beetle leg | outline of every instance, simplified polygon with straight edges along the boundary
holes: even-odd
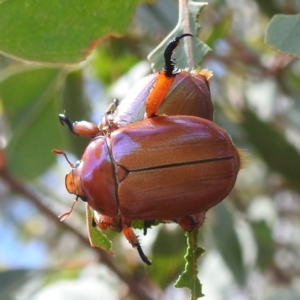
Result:
[[[206,211],[204,211],[202,212],[188,216],[187,216],[177,219],[178,224],[186,231],[191,231],[195,229],[197,229],[203,225],[205,219],[205,215]]]
[[[131,227],[131,222],[126,221],[123,225],[123,233],[129,242],[134,248],[136,247],[139,254],[143,262],[147,264],[147,265],[151,265],[152,263],[144,253],[138,240],[138,238],[133,231]]]
[[[118,106],[119,105],[119,101],[118,99],[114,99],[113,102],[114,103],[111,103],[108,107],[106,111],[106,114],[113,114]]]
[[[171,40],[166,48],[164,53],[165,63],[164,71],[166,72],[167,76],[171,76],[175,70],[175,58],[172,58],[173,52],[175,49],[179,44],[180,39],[181,39],[186,36],[192,36],[191,34],[187,33],[186,33],[178,36]]]
[[[154,87],[150,93],[146,102],[146,117],[149,118],[156,116],[158,110],[162,104],[166,97],[173,82],[175,78],[175,74],[168,76],[165,71],[164,73],[163,71],[159,73]]]
[[[94,220],[98,228],[105,230],[109,227],[111,229],[117,232],[121,232],[122,231],[122,227],[121,220],[120,216],[111,217],[102,215],[97,213],[98,212],[94,212]]]
[[[151,228],[151,226],[156,222],[153,220],[146,220],[144,221],[143,232],[144,236],[147,235],[147,229],[150,228]]]
[[[108,228],[108,224],[103,221],[102,216],[101,216],[94,211],[93,224],[91,225],[95,224],[98,228],[102,230],[106,230]]]
[[[112,131],[117,129],[118,128],[114,123],[114,114],[119,104],[119,100],[118,99],[114,99],[113,102],[108,107],[100,122],[98,126],[100,129],[103,135],[107,135],[108,136]]]
[[[69,129],[72,133],[77,134],[74,132],[73,125],[73,124],[68,117],[63,114],[59,114],[59,120],[62,125],[64,125],[64,122],[68,127]]]
[[[64,125],[64,123],[68,126],[69,130],[76,135],[81,136],[85,136],[94,137],[100,133],[100,131],[98,127],[94,124],[90,122],[85,121],[81,121],[72,123],[68,117],[63,114],[59,114],[59,119],[61,124]]]
[[[165,99],[174,80],[176,75],[175,68],[175,58],[172,58],[173,51],[179,44],[180,39],[186,36],[192,36],[190,33],[186,33],[178,36],[171,40],[165,50],[164,54],[165,62],[165,66],[163,71],[159,72],[154,86],[146,102],[146,117],[149,118],[156,116],[158,110],[162,104]]]
[[[112,218],[111,219],[109,225],[109,227],[113,230],[117,232],[121,232],[122,230],[121,218],[120,216],[116,216]]]

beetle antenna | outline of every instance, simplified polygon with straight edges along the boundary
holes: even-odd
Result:
[[[78,201],[78,197],[76,197],[72,204],[70,209],[69,211],[62,214],[58,216],[58,217],[61,222],[65,220],[72,212],[75,205]]]
[[[185,33],[178,36],[171,40],[166,48],[164,53],[165,65],[164,70],[167,76],[171,76],[175,75],[173,73],[175,70],[175,63],[176,59],[174,58],[172,58],[173,53],[175,49],[179,44],[181,39],[186,36],[191,36],[193,35],[189,33]]]
[[[61,150],[57,149],[52,149],[52,152],[56,153],[54,154],[59,154],[63,155],[73,170],[74,166],[70,161],[67,156],[66,153]]]
[[[77,135],[75,131],[74,133],[73,124],[68,117],[64,114],[59,114],[59,120],[62,125],[64,125],[64,123],[68,126],[69,130],[76,135]]]

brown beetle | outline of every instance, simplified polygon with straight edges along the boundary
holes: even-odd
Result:
[[[240,166],[240,159],[239,154],[225,130],[211,121],[191,116],[161,116],[143,120],[129,125],[112,132],[110,137],[98,135],[90,142],[81,159],[66,177],[66,187],[68,191],[85,201],[96,211],[101,214],[101,220],[97,222],[99,227],[103,229],[110,227],[115,230],[122,230],[133,247],[137,247],[144,262],[150,264],[149,260],[143,253],[136,237],[131,228],[132,221],[137,219],[144,220],[169,220],[177,222],[182,226],[184,230],[190,231],[202,225],[205,212],[210,208],[224,199],[230,192],[234,186]]]

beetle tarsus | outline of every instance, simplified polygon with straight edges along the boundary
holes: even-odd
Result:
[[[147,264],[148,265],[152,265],[152,263],[144,253],[142,249],[140,244],[138,243],[136,246],[138,252],[143,262]]]
[[[165,50],[164,55],[165,61],[165,65],[164,70],[167,76],[174,76],[176,58],[172,58],[172,55],[174,50],[179,44],[180,39],[181,39],[186,36],[192,36],[192,35],[188,33],[185,33],[178,36],[171,40]]]
[[[111,104],[109,106],[105,114],[108,115],[110,115],[114,113],[119,104],[119,100],[115,98]]]
[[[138,240],[138,238],[133,231],[131,227],[131,221],[127,219],[123,218],[122,220],[123,226],[122,230],[124,235],[132,246],[132,247],[137,248],[139,254],[143,262],[147,264],[147,265],[151,265],[151,262],[144,253]]]
[[[74,132],[73,125],[73,124],[68,117],[63,114],[59,114],[59,120],[62,125],[64,125],[64,122],[68,127],[69,129],[72,133],[77,134]]]
[[[117,99],[115,97],[113,101],[114,105],[114,112],[119,105],[119,102],[121,102]]]

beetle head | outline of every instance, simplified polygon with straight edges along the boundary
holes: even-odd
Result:
[[[86,202],[86,197],[83,190],[81,180],[80,181],[81,175],[81,171],[83,162],[82,161],[78,161],[75,166],[66,176],[65,178],[65,182],[66,188],[70,194],[74,194],[80,198],[82,200]]]

